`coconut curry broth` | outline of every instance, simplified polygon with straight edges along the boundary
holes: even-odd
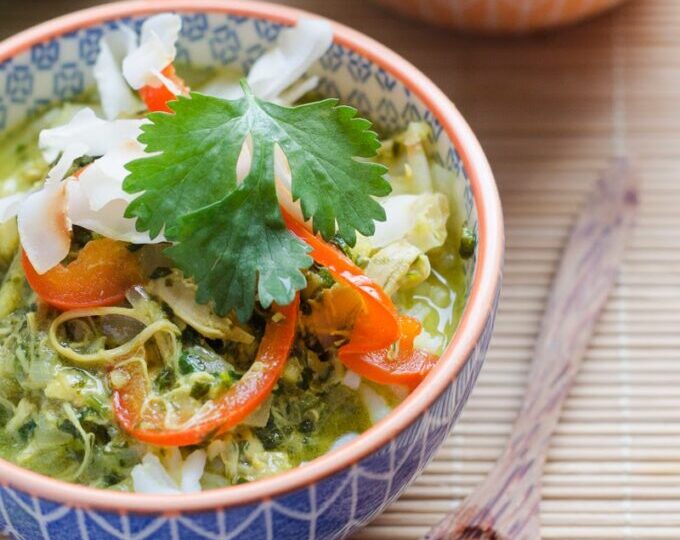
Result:
[[[25,281],[19,257],[15,219],[0,226],[0,399],[0,456],[23,467],[61,479],[104,488],[133,491],[131,471],[151,449],[127,435],[117,426],[112,413],[112,379],[103,367],[79,365],[57,353],[47,337],[50,324],[60,314],[38,300]],[[207,450],[207,461],[201,483],[203,489],[246,482],[291,468],[317,457],[371,426],[407,395],[405,388],[376,385],[347,372],[335,355],[337,347],[321,342],[300,330],[282,376],[269,399],[244,422],[222,436],[202,445]],[[159,362],[159,345],[148,341],[144,346],[150,383],[157,393],[172,394],[175,406],[192,410],[238,381],[252,363],[264,326],[264,313],[256,313],[235,341],[206,337],[178,317],[149,286],[150,294],[129,299],[123,305],[172,321],[181,331],[177,354],[169,366]],[[448,222],[449,235],[443,246],[427,252],[428,278],[419,280],[417,264],[401,277],[392,295],[399,310],[421,319],[425,330],[418,338],[420,345],[440,354],[456,328],[465,300],[465,264],[459,253],[461,224],[453,215]],[[76,110],[72,104],[48,111],[6,134],[0,142],[0,196],[30,189],[43,180],[48,169],[36,145],[40,129],[62,123]],[[58,339],[80,353],[117,347],[140,331],[140,324],[121,317],[87,317],[63,325]],[[306,312],[318,291],[333,285],[323,268],[313,268],[307,274],[309,285],[303,293],[302,313]],[[156,267],[150,277],[164,282],[178,277],[166,267]],[[166,463],[178,460],[179,449],[152,450]],[[352,253],[353,258],[364,267],[371,263],[370,254]],[[392,148],[384,161],[399,161],[398,152]],[[180,450],[184,458],[194,447]]]

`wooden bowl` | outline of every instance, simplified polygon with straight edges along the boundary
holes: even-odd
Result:
[[[507,34],[518,33],[525,33],[567,24],[582,20],[595,15],[623,2],[625,0],[375,0],[379,3],[395,10],[405,16],[417,18],[436,25],[466,31]]]

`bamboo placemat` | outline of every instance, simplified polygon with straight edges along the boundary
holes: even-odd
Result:
[[[406,493],[356,538],[394,540],[419,538],[478,483],[500,453],[521,398],[531,352],[549,286],[567,231],[597,174],[615,152],[635,155],[644,179],[639,222],[618,283],[602,317],[553,442],[545,474],[541,512],[544,539],[680,539],[680,241],[680,3],[676,0],[634,0],[619,10],[587,24],[552,34],[524,39],[491,39],[457,36],[400,19],[363,0],[290,0],[283,2],[319,12],[368,33],[404,55],[438,83],[450,95],[477,132],[497,175],[506,217],[507,248],[504,289],[494,338],[483,373],[460,422],[434,461]],[[35,0],[30,10],[23,3],[0,0],[2,37],[53,15],[95,3],[87,0]]]
[[[506,219],[507,245],[505,280],[496,330],[486,365],[459,424],[433,462],[411,488],[359,537],[391,539],[419,537],[473,489],[500,454],[522,396],[530,356],[549,286],[568,228],[606,158],[616,152],[636,155],[644,179],[639,223],[615,290],[600,321],[576,385],[572,391],[551,448],[544,479],[541,513],[542,535],[545,539],[618,538],[680,538],[680,255],[680,197],[679,166],[680,107],[676,106],[680,85],[680,1],[637,0],[616,13],[559,34],[522,40],[453,39],[441,34],[413,43],[423,30],[413,31],[401,49],[447,90],[477,131],[498,178]]]

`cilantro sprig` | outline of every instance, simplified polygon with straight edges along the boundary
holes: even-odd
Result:
[[[356,240],[356,232],[369,236],[374,233],[376,221],[385,220],[384,208],[372,197],[388,195],[390,187],[384,176],[386,170],[382,165],[364,160],[375,155],[380,143],[368,120],[358,118],[356,109],[329,99],[293,107],[285,107],[258,99],[243,82],[245,97],[235,100],[226,100],[195,93],[170,103],[173,114],[151,113],[139,138],[149,156],[129,163],[124,189],[130,193],[140,193],[127,208],[126,217],[136,218],[137,229],[156,237],[162,230],[173,245],[165,251],[179,269],[196,281],[198,303],[212,302],[216,313],[223,315],[234,310],[241,321],[250,318],[257,298],[265,309],[273,303],[286,306],[306,283],[302,270],[310,266],[309,248],[288,231],[281,216],[276,193],[274,166],[275,145],[279,145],[286,156],[291,170],[293,200],[299,200],[305,219],[312,219],[313,229],[327,239],[338,236],[352,246]],[[236,164],[245,140],[249,133],[252,140],[252,163],[248,176],[237,186]]]

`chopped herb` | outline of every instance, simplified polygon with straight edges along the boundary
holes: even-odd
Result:
[[[106,487],[109,487],[117,484],[123,481],[124,479],[121,475],[114,473],[109,473],[104,476],[103,481]]]
[[[207,395],[210,390],[211,385],[207,383],[203,382],[196,382],[192,387],[190,392],[190,396],[195,399],[199,400]]]
[[[182,343],[189,345],[198,345],[201,341],[201,336],[194,328],[190,326],[186,326],[182,332]]]
[[[315,230],[327,239],[337,235],[350,245],[354,244],[357,231],[369,237],[375,230],[374,220],[385,220],[384,209],[373,197],[388,195],[391,186],[383,177],[386,167],[360,159],[374,156],[380,143],[368,120],[357,118],[355,109],[329,99],[294,107],[284,107],[257,99],[243,82],[245,97],[231,101],[194,93],[170,103],[174,114],[152,113],[139,139],[153,155],[127,164],[130,174],[123,185],[127,192],[141,194],[127,207],[126,216],[137,219],[137,227],[155,237],[163,230],[174,245],[164,251],[187,277],[193,277],[198,285],[197,298],[198,303],[212,302],[218,315],[225,315],[234,310],[241,321],[249,319],[254,310],[256,295],[264,309],[273,304],[288,305],[307,282],[301,271],[312,263],[307,247],[287,230],[280,213],[274,178],[275,145],[283,150],[291,169],[293,198],[300,201],[305,219],[311,219]],[[239,186],[236,181],[236,163],[247,135],[252,139],[251,170]]]
[[[235,380],[232,375],[235,372],[226,371],[219,374],[218,377],[220,385],[224,388],[230,388],[234,384]]]
[[[72,233],[72,249],[76,250],[82,249],[93,237],[93,233],[87,229],[78,226],[74,226]]]
[[[58,425],[58,429],[73,436],[75,438],[79,437],[78,431],[74,424],[68,419],[63,421]]]
[[[104,425],[91,422],[87,421],[83,421],[81,424],[84,430],[85,431],[94,435],[96,442],[102,444],[106,444],[110,442],[111,438],[107,429]]]
[[[474,253],[476,246],[477,241],[475,233],[471,229],[466,226],[464,226],[462,230],[459,251],[460,256],[464,259],[470,258]]]
[[[332,287],[335,283],[334,279],[328,270],[324,267],[319,267],[318,273],[321,278],[323,288],[328,288]]]
[[[171,274],[172,273],[172,269],[167,267],[158,267],[153,270],[149,276],[149,279],[159,279],[167,276]]]
[[[154,381],[154,386],[159,392],[163,392],[169,390],[174,386],[176,382],[176,378],[174,370],[168,367],[163,367]]]
[[[84,167],[92,163],[96,158],[92,156],[82,156],[74,161],[72,165],[67,172],[66,176],[71,176]]]
[[[368,258],[360,254],[356,254],[352,251],[351,247],[341,236],[335,235],[329,242],[333,244],[339,249],[358,266],[362,268],[366,267],[369,261]]]
[[[342,251],[346,256],[351,257],[351,248],[345,240],[340,236],[336,234],[329,241]]]
[[[31,419],[20,427],[18,430],[18,433],[22,441],[28,441],[31,437],[37,426],[35,421]]]
[[[276,425],[272,417],[270,417],[265,428],[255,428],[254,431],[256,435],[260,440],[265,450],[274,450],[283,442],[284,438],[283,434]]]
[[[310,420],[309,419],[305,419],[300,423],[299,428],[298,428],[300,432],[305,434],[309,434],[313,432],[315,427],[314,423]]]
[[[357,266],[363,269],[365,269],[370,261],[371,260],[367,257],[363,255],[360,254],[353,258],[353,260]]]
[[[298,381],[297,385],[300,389],[305,390],[309,389],[310,383],[314,376],[313,370],[309,367],[305,366],[302,371],[300,379]]]
[[[206,366],[201,358],[190,350],[184,350],[181,354],[178,363],[180,373],[184,375],[199,371],[206,371]]]

